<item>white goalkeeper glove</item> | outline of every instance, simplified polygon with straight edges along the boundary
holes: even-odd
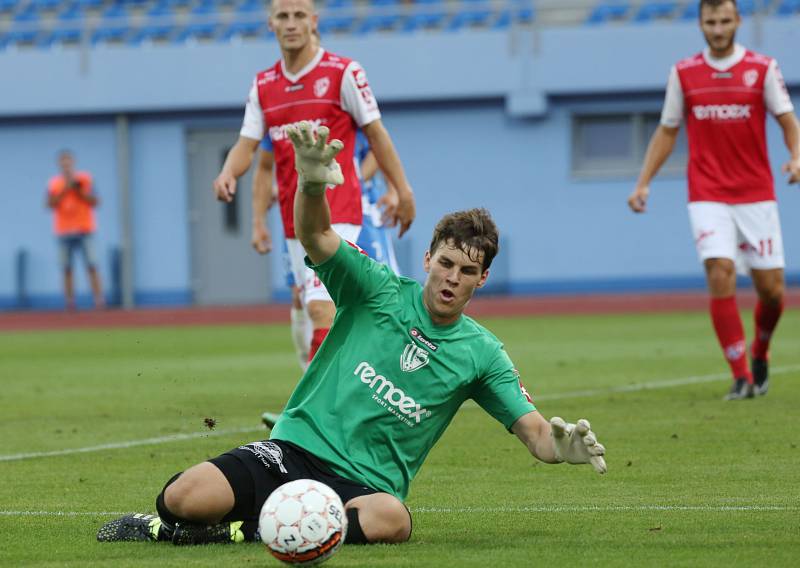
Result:
[[[597,442],[595,434],[591,431],[589,422],[582,418],[576,424],[568,423],[559,417],[550,418],[551,431],[556,457],[559,462],[566,462],[572,464],[583,464],[590,463],[598,473],[605,473],[607,468],[604,458],[605,449],[603,445]]]
[[[294,147],[295,153],[295,168],[298,174],[298,189],[309,195],[319,195],[323,193],[328,185],[338,185],[344,182],[344,178],[340,166],[334,158],[343,148],[343,143],[338,140],[332,140],[328,145],[329,128],[322,126],[318,128],[315,141],[310,122],[302,121],[295,125],[287,127],[286,132]]]

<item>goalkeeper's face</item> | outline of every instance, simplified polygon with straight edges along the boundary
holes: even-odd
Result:
[[[283,51],[300,51],[308,46],[316,47],[314,35],[317,29],[318,17],[312,0],[272,0],[269,21],[269,27],[275,34],[280,46]]]
[[[424,269],[428,273],[423,292],[424,303],[433,321],[438,325],[447,325],[455,322],[460,316],[476,289],[484,285],[489,271],[482,269],[483,251],[466,251],[453,245],[451,240],[439,245],[435,251],[425,252]]]

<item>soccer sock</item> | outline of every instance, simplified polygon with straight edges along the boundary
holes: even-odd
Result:
[[[766,304],[759,300],[756,305],[754,314],[755,324],[755,337],[751,346],[751,356],[756,359],[766,360],[768,355],[768,350],[771,337],[774,330],[782,313],[784,306],[783,301],[776,304]]]
[[[291,326],[291,333],[293,342],[301,368],[305,371],[308,365],[310,346],[310,338],[307,331],[308,326],[307,323],[308,318],[304,309],[293,307],[290,312]]]
[[[746,350],[744,329],[738,309],[735,295],[724,298],[711,298],[710,311],[712,322],[725,357],[729,364],[734,378],[746,378],[748,382],[752,383],[753,379],[747,364]]]
[[[156,509],[161,520],[161,527],[159,531],[158,540],[170,540],[174,532],[176,524],[182,520],[176,516],[171,512],[167,508],[164,501],[164,495],[165,491],[181,474],[182,472],[173,476],[166,484],[156,499]]]
[[[319,329],[315,329],[312,336],[311,347],[309,354],[309,361],[311,361],[325,338],[330,328],[321,328]]]
[[[352,507],[345,510],[348,521],[348,527],[345,540],[345,544],[370,544],[366,537],[359,521],[359,509]]]

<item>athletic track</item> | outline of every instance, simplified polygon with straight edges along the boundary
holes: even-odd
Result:
[[[222,307],[150,308],[131,310],[110,309],[99,311],[80,311],[74,312],[52,311],[0,312],[0,331],[8,331],[126,327],[289,323],[289,309],[287,304],[266,304],[260,305]],[[620,294],[522,297],[487,297],[473,299],[467,310],[468,314],[476,318],[497,317],[520,317],[540,315],[603,314],[691,311],[707,310],[708,298],[705,292],[662,294]],[[786,307],[800,307],[800,288],[787,289]],[[753,292],[741,292],[738,296],[740,308],[752,308],[756,300]]]

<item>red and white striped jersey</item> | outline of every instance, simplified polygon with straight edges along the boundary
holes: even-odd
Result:
[[[793,107],[775,60],[737,45],[732,55],[723,59],[712,59],[708,50],[680,61],[671,71],[661,123],[673,127],[686,120],[689,148],[688,178],[689,201],[711,201],[735,204],[774,200],[775,194],[767,150],[765,118],[767,111],[777,115],[792,111]]]
[[[330,139],[340,139],[344,144],[344,148],[337,157],[345,179],[344,183],[326,194],[331,210],[331,222],[360,225],[362,220],[361,189],[353,159],[357,127],[362,127],[380,118],[380,113],[363,68],[355,61],[329,53],[320,48],[313,60],[303,69],[295,74],[288,73],[282,59],[272,67],[257,74],[251,89],[240,134],[245,137],[260,141],[266,133],[272,142],[278,188],[278,198],[286,238],[294,238],[293,205],[297,184],[297,176],[294,167],[294,150],[286,134],[286,127],[305,120],[311,123],[313,131],[324,125],[330,129]]]

